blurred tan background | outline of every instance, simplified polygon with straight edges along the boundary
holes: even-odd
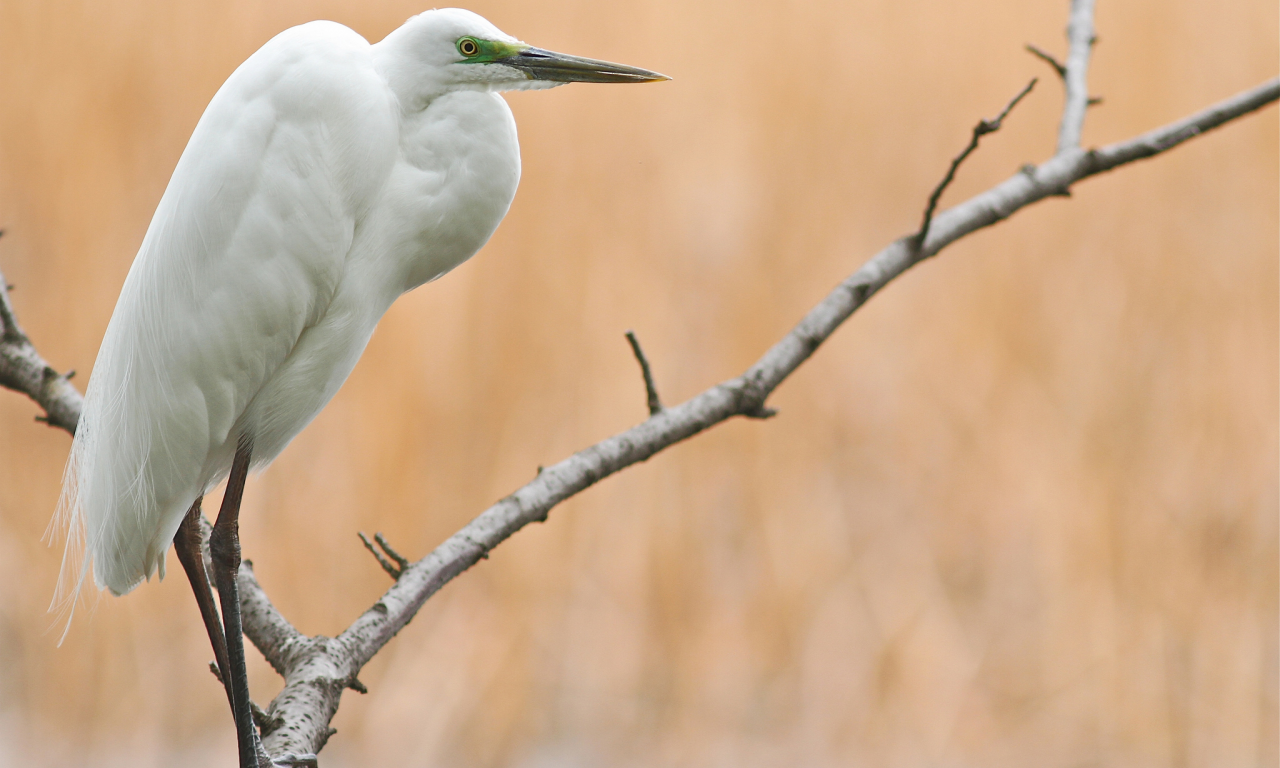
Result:
[[[777,420],[730,423],[605,482],[562,507],[444,590],[362,675],[370,695],[346,694],[322,766],[1277,766],[1278,258],[1277,112],[1274,107],[1161,157],[1081,184],[1072,200],[1049,200],[948,250],[881,293],[776,394]],[[957,202],[1052,152],[1062,89],[1024,42],[1062,54],[1067,3],[1014,0],[756,3],[656,0],[634,4],[477,0],[469,7],[536,45],[658,69],[677,79],[646,87],[579,86],[509,96],[521,130],[525,178],[506,222],[476,259],[393,306],[344,390],[268,471],[250,481],[243,540],[270,595],[304,633],[337,633],[389,584],[354,535],[379,530],[416,558],[546,464],[644,418],[644,393],[622,332],[636,329],[670,403],[741,371],[844,275],[917,223],[924,200],[979,118],[992,115],[1033,75],[1042,83],[963,169],[943,204]],[[205,104],[234,67],[280,29],[314,18],[337,19],[376,41],[423,6],[410,2],[3,2],[0,15],[0,259],[23,323],[49,361],[87,377],[120,285],[177,158]],[[29,400],[0,392],[0,766],[231,766],[235,739],[223,696],[204,664],[212,656],[181,572],[79,616],[62,648],[46,612],[61,554],[39,542],[56,500],[69,437],[35,423]],[[1089,113],[1086,143],[1122,140],[1258,83],[1277,72],[1277,5],[1271,0],[1100,0],[1092,86],[1107,102]],[[280,681],[251,650],[252,690],[266,704]]]

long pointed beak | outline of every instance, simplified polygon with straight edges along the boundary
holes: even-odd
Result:
[[[627,83],[671,80],[668,76],[640,68],[553,52],[533,47],[529,47],[511,56],[494,62],[521,70],[532,80],[562,82]]]

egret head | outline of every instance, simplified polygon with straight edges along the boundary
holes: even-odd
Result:
[[[557,53],[533,47],[506,34],[479,15],[462,9],[448,8],[428,11],[412,18],[377,45],[395,60],[385,62],[397,70],[400,77],[412,77],[420,83],[424,95],[464,89],[498,91],[549,88],[571,82],[628,83],[667,80],[667,76],[644,69]]]

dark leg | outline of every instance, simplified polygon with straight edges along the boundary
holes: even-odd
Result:
[[[240,768],[258,768],[271,763],[258,760],[265,757],[252,716],[248,685],[236,578],[241,561],[238,533],[238,516],[252,451],[250,442],[242,438],[235,454],[223,502],[210,539],[215,578],[220,598],[226,641],[227,667],[223,669],[224,681],[228,681],[238,736]]]
[[[234,701],[228,676],[229,664],[222,624],[204,566],[200,526],[202,497],[198,497],[191,507],[179,528],[174,540],[174,550],[190,582],[206,628],[229,701],[234,712]]]

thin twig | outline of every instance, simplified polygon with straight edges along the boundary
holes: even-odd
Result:
[[[1067,71],[1066,68],[1056,57],[1035,45],[1029,43],[1024,46],[1028,52],[1047,63],[1053,68],[1060,78],[1065,80]]]
[[[361,694],[368,694],[368,689],[366,685],[356,677],[353,676],[345,681],[346,687]]]
[[[403,566],[397,568],[396,565],[389,561],[374,545],[364,531],[356,531],[356,535],[359,536],[361,541],[383,569],[393,579],[399,579],[403,570]]]
[[[283,718],[271,715],[267,711],[262,709],[257,703],[250,700],[251,713],[255,726],[259,729],[261,736],[265,737],[285,724]]]
[[[1032,44],[1026,44],[1025,49],[1051,66],[1059,76],[1061,80],[1065,83],[1067,71],[1066,67],[1053,56],[1042,49]],[[1086,101],[1086,106],[1090,107],[1102,104],[1104,100],[1101,96],[1091,96]]]
[[[982,136],[999,130],[1003,120],[1020,101],[1034,88],[1038,79],[1033,78],[1004,108],[993,120],[981,119],[973,129],[969,144],[952,162],[945,176],[930,195],[924,214],[921,228],[915,236],[917,243],[923,244],[928,234],[937,205],[943,192],[952,182],[959,167],[964,161],[977,147]]]
[[[410,564],[410,561],[392,548],[382,533],[376,532],[374,538],[377,543],[391,560],[395,562],[401,571]]]
[[[284,724],[283,719],[269,714],[251,699],[250,703],[251,713],[255,724],[264,736],[277,729]],[[220,685],[224,685],[222,674],[216,661],[209,661],[208,668]]]
[[[650,365],[633,330],[627,330],[625,335],[640,366],[646,390],[648,410],[651,416],[655,416],[664,409],[657,391],[652,374]]]
[[[779,411],[775,408],[762,405],[758,407],[744,412],[740,415],[750,419],[761,420],[768,420],[778,415]]]

